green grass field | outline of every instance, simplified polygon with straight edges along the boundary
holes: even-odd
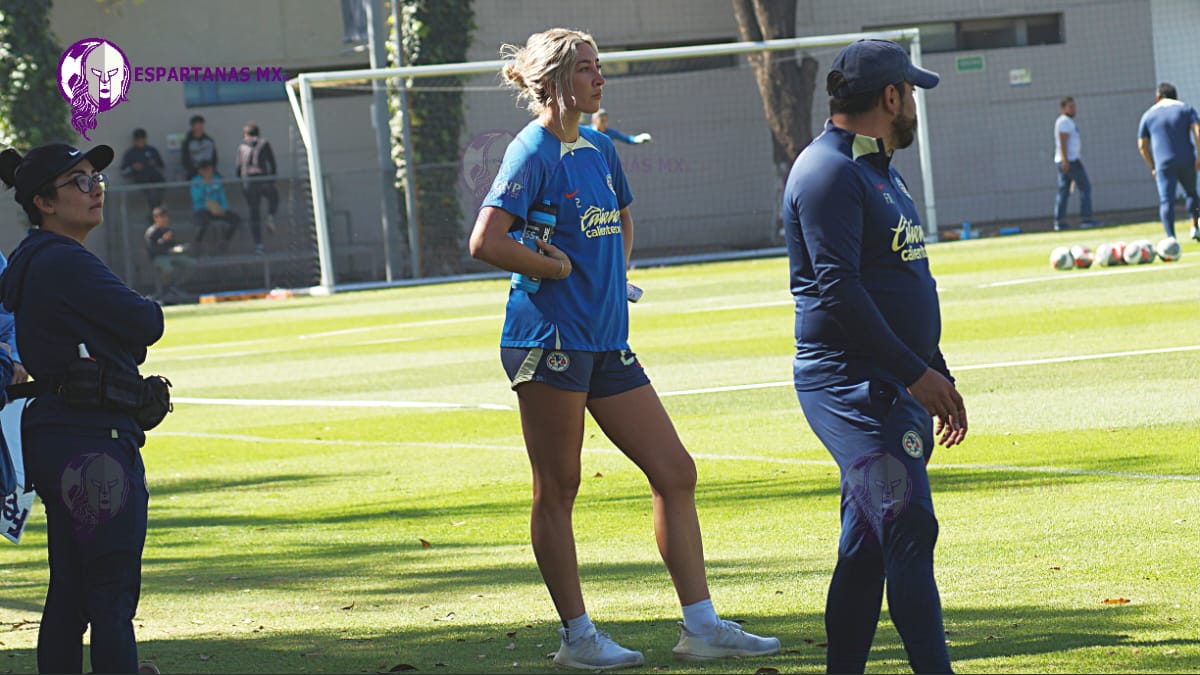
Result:
[[[558,624],[528,544],[529,477],[515,404],[497,357],[506,281],[485,281],[310,298],[169,309],[166,335],[143,370],[169,375],[182,402],[143,448],[152,498],[138,629],[141,654],[171,673],[377,672],[408,664],[423,672],[546,672]],[[1159,237],[1158,224],[932,244],[931,263],[941,288],[945,353],[967,403],[971,431],[963,447],[936,450],[930,469],[941,528],[937,561],[951,655],[959,672],[1195,672],[1200,666],[1197,560],[1200,535],[1200,245],[1186,241],[1181,262],[1054,273],[1046,262],[1052,246]],[[646,482],[589,421],[575,527],[589,612],[616,639],[647,654],[646,672],[816,672],[824,669],[822,606],[837,547],[837,470],[806,425],[791,387],[792,316],[786,258],[740,262],[637,270],[630,275],[647,293],[631,310],[631,340],[699,467],[698,501],[714,600],[721,615],[782,639],[784,650],[772,658],[698,665],[672,661],[679,610],[654,545]],[[44,518],[39,505],[21,546],[0,543],[0,672],[31,672],[47,573]],[[869,671],[909,672],[902,647],[884,610]],[[270,399],[279,405],[243,405],[247,399]]]

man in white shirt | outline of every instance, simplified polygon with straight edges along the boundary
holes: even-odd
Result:
[[[1057,189],[1053,230],[1058,231],[1068,228],[1066,220],[1067,203],[1073,183],[1080,194],[1082,227],[1086,228],[1099,224],[1093,219],[1090,181],[1081,160],[1080,153],[1081,144],[1079,131],[1075,123],[1076,104],[1073,98],[1068,96],[1062,99],[1060,106],[1061,113],[1054,124],[1055,138],[1055,148],[1054,159],[1058,172]]]

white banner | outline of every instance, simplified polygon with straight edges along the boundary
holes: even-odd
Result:
[[[23,458],[21,423],[23,412],[28,399],[18,399],[9,402],[0,411],[0,426],[15,473],[17,485],[15,492],[4,496],[0,504],[0,535],[15,544],[19,543],[34,501],[34,491],[26,491],[26,482]]]

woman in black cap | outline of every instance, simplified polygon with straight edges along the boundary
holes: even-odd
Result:
[[[50,580],[38,638],[38,667],[41,672],[82,673],[82,635],[91,624],[91,669],[96,672],[137,672],[139,667],[133,625],[141,584],[141,558],[146,534],[148,493],[140,450],[146,435],[133,415],[104,405],[90,409],[68,406],[57,389],[72,365],[82,358],[94,360],[105,373],[138,377],[138,366],[163,332],[163,314],[159,305],[130,289],[99,259],[82,245],[89,233],[102,223],[106,178],[101,172],[113,160],[113,150],[104,144],[84,152],[63,143],[39,146],[23,156],[11,148],[0,153],[0,179],[14,190],[33,227],[13,253],[0,282],[0,302],[16,316],[16,334],[27,371],[42,387],[22,416],[26,470],[46,509]]]

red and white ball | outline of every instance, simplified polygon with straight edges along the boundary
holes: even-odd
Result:
[[[1126,245],[1123,256],[1126,264],[1145,264],[1152,263],[1156,255],[1152,244],[1146,240],[1136,240]]]
[[[1095,262],[1104,267],[1119,265],[1124,263],[1121,253],[1114,243],[1103,243],[1097,249],[1095,255]]]
[[[1050,266],[1054,269],[1059,270],[1068,270],[1074,267],[1074,259],[1069,248],[1065,247],[1058,247],[1052,250],[1049,259]]]
[[[1173,237],[1169,237],[1161,240],[1155,245],[1155,251],[1158,257],[1165,262],[1172,262],[1178,260],[1182,254],[1182,249],[1180,243]]]
[[[1083,269],[1087,269],[1093,264],[1094,258],[1094,254],[1092,250],[1086,246],[1076,245],[1071,248],[1070,252],[1073,258],[1075,267]]]

